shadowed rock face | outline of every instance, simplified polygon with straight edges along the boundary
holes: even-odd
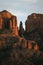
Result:
[[[19,36],[23,37],[24,31],[23,25],[22,21],[20,21],[19,30]]]
[[[25,37],[26,35],[26,39],[30,39],[36,41],[40,47],[41,48],[43,48],[43,14],[38,14],[34,13],[30,15],[27,17],[26,23],[25,21],[25,25],[26,29],[25,27],[26,32]]]
[[[43,35],[43,14],[38,14],[34,13],[30,15],[29,15],[25,24],[26,24],[26,30],[27,32],[31,31],[35,29],[40,29]]]
[[[3,30],[0,32],[2,33],[2,31],[9,30],[12,30],[11,34],[16,35],[18,35],[18,31],[17,22],[17,17],[13,15],[9,12],[5,10],[1,12],[0,13],[0,30]],[[9,31],[9,32],[10,32],[11,31]]]

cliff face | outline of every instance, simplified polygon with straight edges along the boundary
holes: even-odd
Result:
[[[25,27],[26,32],[25,35],[26,39],[28,39],[36,41],[40,47],[41,51],[43,48],[43,14],[38,14],[34,13],[30,15],[29,15],[25,23],[25,25],[26,29]]]
[[[27,32],[31,31],[35,29],[39,29],[43,35],[43,14],[38,14],[34,13],[30,15],[29,15],[25,24],[26,24],[26,30]]]
[[[0,12],[0,29],[1,31],[2,29],[1,34],[3,30],[5,34],[5,29],[8,33],[10,32],[11,33],[13,35],[18,35],[18,31],[17,22],[17,17],[8,12],[9,11],[3,10],[5,11]],[[10,31],[8,32],[9,29],[10,30],[13,32],[11,32]]]

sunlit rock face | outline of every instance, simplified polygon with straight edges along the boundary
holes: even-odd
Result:
[[[5,10],[1,12],[0,12],[0,31],[1,31],[1,33],[3,32],[4,33],[6,34],[6,33],[9,33],[13,35],[18,35],[17,17],[13,15],[7,11]],[[5,33],[5,32],[7,32]]]
[[[38,14],[34,13],[28,16],[25,24],[26,25],[26,29],[27,33],[29,31],[31,31],[35,29],[40,29],[43,34],[43,14]]]
[[[27,43],[28,50],[29,49],[33,49],[34,51],[38,51],[39,49],[39,47],[36,42],[31,40],[32,41],[28,40]]]

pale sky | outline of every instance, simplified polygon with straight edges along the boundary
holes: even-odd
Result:
[[[43,0],[0,0],[0,11],[4,10],[8,10],[8,11],[17,16],[17,20],[19,25],[20,21],[22,21],[24,26],[24,23],[28,15],[30,15],[32,13],[39,13],[43,14]]]

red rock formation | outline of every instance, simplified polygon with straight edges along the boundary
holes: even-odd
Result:
[[[43,35],[43,14],[38,14],[34,13],[30,15],[29,15],[27,19],[25,25],[26,23],[26,31],[28,31],[28,32],[33,30],[36,29],[40,29]]]
[[[29,15],[27,19],[25,24],[26,30],[26,34],[25,35],[26,39],[30,40],[30,39],[38,42],[37,43],[39,46],[41,51],[43,48],[43,14],[38,14],[34,13],[30,15]]]
[[[29,49],[33,49],[34,51],[38,51],[39,49],[39,47],[35,41],[28,40],[27,45],[28,43],[27,47],[28,46],[27,48]]]
[[[6,10],[2,10],[4,11],[0,12],[1,16],[7,18],[11,18],[12,14]]]
[[[17,17],[16,16],[12,16],[10,20],[10,27],[12,30],[13,31],[12,34],[17,35],[18,35],[18,31],[17,22]]]
[[[2,31],[6,30],[4,29],[9,30],[9,33],[11,29],[12,32],[10,34],[14,35],[18,35],[18,30],[17,21],[17,17],[8,12],[9,11],[3,10],[5,11],[0,12],[0,30],[4,30]]]

